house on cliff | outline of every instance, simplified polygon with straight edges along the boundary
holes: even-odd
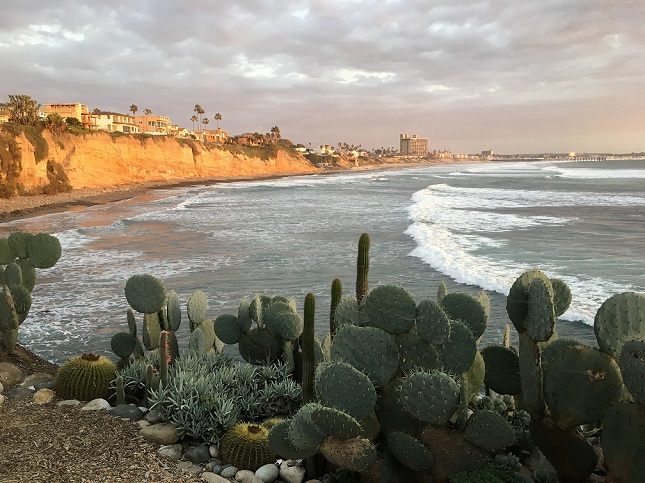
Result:
[[[94,114],[96,117],[96,123],[99,129],[106,130],[112,132],[120,132],[133,134],[139,132],[139,127],[135,124],[133,115],[124,114],[108,111],[95,111]]]
[[[83,128],[94,130],[99,129],[97,122],[96,112],[90,112],[88,107],[86,104],[76,103],[56,103],[52,104],[46,104],[40,108],[40,113],[45,117],[50,114],[58,114],[65,119],[70,118],[74,118],[81,122]]]

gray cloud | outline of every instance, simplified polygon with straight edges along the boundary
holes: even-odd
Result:
[[[400,131],[429,137],[431,148],[450,148],[459,153],[492,149],[501,152],[562,151],[642,151],[645,127],[636,114],[645,108],[645,70],[641,68],[645,34],[641,24],[645,8],[638,0],[522,0],[387,1],[365,0],[244,0],[222,4],[201,0],[187,4],[168,0],[111,3],[36,0],[5,5],[0,20],[0,73],[4,94],[27,93],[42,103],[77,101],[99,108],[125,112],[134,103],[189,127],[194,104],[200,103],[209,117],[222,112],[222,126],[234,135],[248,131],[266,132],[275,124],[291,140],[315,145],[348,142],[370,147],[397,146]]]

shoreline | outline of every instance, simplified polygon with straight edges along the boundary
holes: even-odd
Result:
[[[18,196],[7,199],[0,199],[0,225],[11,221],[48,214],[63,212],[76,207],[80,208],[112,203],[134,198],[155,190],[189,186],[207,186],[222,183],[265,180],[296,176],[319,175],[330,175],[348,172],[377,171],[449,164],[463,164],[461,159],[443,159],[439,162],[408,162],[373,164],[357,167],[315,171],[308,173],[279,173],[264,175],[230,176],[181,179],[169,181],[155,181],[131,184],[112,188],[94,188],[76,189],[66,193],[60,193],[52,195],[32,195]],[[466,160],[470,162],[482,162],[474,160]]]

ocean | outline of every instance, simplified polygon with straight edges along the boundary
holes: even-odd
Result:
[[[295,298],[300,311],[308,291],[316,295],[316,331],[321,337],[329,327],[330,286],[336,276],[343,281],[345,294],[354,294],[358,238],[366,231],[371,237],[369,285],[396,284],[406,287],[418,301],[435,295],[442,280],[450,291],[488,292],[492,303],[490,321],[480,345],[501,342],[506,323],[505,296],[512,282],[526,269],[537,268],[568,282],[574,296],[570,309],[558,320],[558,334],[594,345],[593,321],[596,310],[611,295],[625,291],[645,292],[645,160],[613,160],[589,162],[526,161],[440,165],[214,184],[152,190],[145,195],[118,202],[41,215],[0,224],[0,237],[17,230],[54,233],[63,245],[63,255],[54,268],[39,271],[30,314],[20,328],[19,342],[38,354],[56,363],[80,353],[93,352],[113,357],[109,342],[114,333],[127,330],[124,285],[130,275],[148,273],[160,278],[167,290],[176,290],[183,307],[195,289],[207,293],[210,317],[236,312],[240,299],[257,294],[282,295]],[[186,315],[177,336],[182,347],[190,334]]]

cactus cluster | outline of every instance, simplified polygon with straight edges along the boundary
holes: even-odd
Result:
[[[360,304],[353,298],[344,298],[335,308],[339,330],[334,336],[325,362],[318,364],[315,375],[316,400],[302,407],[292,418],[277,425],[271,430],[269,441],[277,455],[290,458],[306,458],[318,452],[338,467],[367,474],[374,471],[412,471],[441,475],[448,462],[444,453],[468,448],[483,455],[504,449],[516,441],[516,431],[505,418],[491,411],[477,410],[469,416],[468,404],[484,382],[484,364],[477,347],[477,340],[485,329],[489,311],[484,296],[475,297],[465,294],[444,294],[441,301],[427,300],[417,303],[412,295],[401,286],[383,285],[368,291]],[[426,427],[434,427],[458,435],[459,443],[451,441],[443,450],[431,449],[433,437],[423,433]],[[384,465],[396,465],[397,469],[383,469]],[[480,458],[480,468],[487,458]],[[384,443],[386,451],[379,450]],[[463,470],[474,469],[466,465]]]
[[[32,304],[31,292],[36,284],[36,269],[52,268],[60,258],[62,251],[59,240],[54,236],[44,233],[34,235],[22,232],[13,232],[6,238],[0,238],[0,350],[11,352],[17,344],[19,326],[26,319]]]

